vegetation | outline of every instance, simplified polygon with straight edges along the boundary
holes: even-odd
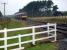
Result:
[[[52,44],[54,43],[49,43],[45,44],[45,41],[41,46],[40,42],[37,42],[36,46],[34,46],[32,47],[31,43],[22,45],[23,48],[23,45],[26,49],[27,50],[38,50],[36,49],[40,50],[38,49],[42,50],[40,49],[45,50],[43,49],[48,50],[50,50],[48,48],[49,46],[49,48],[54,50],[56,48],[53,46],[56,46]],[[10,20],[9,26],[8,24],[7,28],[13,28],[24,27],[28,24],[26,23],[24,21],[22,22],[21,20],[21,22],[13,20],[11,22]],[[6,35],[10,37],[11,36],[15,36],[19,34],[24,34],[31,33],[33,31],[31,30],[22,30],[18,31],[8,32],[8,35]],[[7,41],[9,45],[10,44],[18,42],[18,38],[14,38],[16,39],[12,39]],[[31,39],[32,36],[28,37],[26,37],[22,38],[22,41],[32,40]],[[12,49],[13,48],[17,48],[19,46],[17,45],[18,46],[9,47],[8,50]],[[0,46],[4,44],[4,41],[0,41]],[[1,35],[0,33],[0,38],[4,37],[3,36],[3,32]],[[4,50],[5,49],[0,49],[0,50]],[[45,47],[45,48],[44,49],[44,47]]]
[[[42,44],[37,45],[34,47],[29,48],[26,50],[56,50],[58,48],[56,48],[54,43],[44,43]]]
[[[50,23],[54,23],[61,24],[67,24],[67,18],[62,18],[64,19],[58,18],[59,19],[55,18],[51,18],[53,19],[44,20]]]
[[[21,9],[19,9],[19,13],[23,13],[26,12],[26,15],[29,17],[35,17],[48,16],[66,16],[67,15],[67,11],[61,12],[63,11],[59,11],[56,9],[59,9],[57,5],[54,5],[53,1],[51,0],[45,1],[47,0],[43,1],[35,1],[31,2],[23,8]]]
[[[8,26],[11,21],[11,19],[7,17],[0,17],[0,28],[2,28],[2,29]]]
[[[67,11],[63,11],[62,14],[63,12],[63,16],[67,16]]]
[[[0,18],[0,29],[9,28],[15,28],[22,27],[26,26],[26,22],[18,21],[12,20],[9,18]]]
[[[6,27],[9,28],[14,28],[25,27],[27,24],[24,22],[17,21],[13,20],[12,20],[8,23],[10,24]],[[11,37],[9,36],[15,36],[19,34],[23,34],[30,33],[32,31],[30,30],[22,30],[24,31],[21,30],[19,31],[8,32],[7,36]],[[14,39],[8,40],[8,44],[10,44],[18,42],[18,39],[16,38]],[[4,41],[0,41],[0,46],[3,45],[4,45]],[[3,38],[4,36],[3,32],[1,35],[0,33],[0,38]],[[18,46],[14,46],[7,49],[10,50],[10,48],[16,48]],[[24,40],[28,40],[31,39],[27,37],[25,38],[24,39]],[[0,49],[0,50],[4,50],[5,49]],[[0,27],[0,29],[4,29],[2,28]]]
[[[53,14],[53,12],[54,14],[56,10],[57,12],[58,7],[55,5],[54,4],[52,0],[47,0],[49,1],[44,0],[46,1],[35,1],[31,2],[26,6],[22,9],[19,10],[19,12],[24,12],[25,11],[26,12],[28,16],[52,16]]]
[[[62,24],[67,24],[67,16],[58,16],[54,17],[41,17],[29,18],[37,22],[49,23],[53,23]]]
[[[2,17],[3,16],[0,10],[0,17]]]

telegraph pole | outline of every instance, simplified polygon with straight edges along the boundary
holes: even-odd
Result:
[[[2,3],[4,6],[4,17],[5,15],[5,9],[6,3]]]

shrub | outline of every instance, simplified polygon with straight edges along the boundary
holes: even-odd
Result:
[[[8,25],[11,21],[11,19],[7,17],[0,17],[0,25],[2,29],[8,26]]]

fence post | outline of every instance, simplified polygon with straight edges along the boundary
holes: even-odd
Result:
[[[19,48],[20,50],[22,46],[21,45],[21,38],[20,34],[18,35],[19,39]]]
[[[55,40],[53,41],[57,41],[57,35],[56,32],[57,34],[56,30],[57,32],[56,25],[55,23]]]
[[[3,49],[7,50],[7,28],[4,28],[4,38],[5,38],[4,42],[5,48]]]
[[[49,27],[49,23],[47,23],[47,27],[48,35],[49,38],[49,32],[50,34],[49,30],[50,32]]]
[[[35,27],[33,25],[32,30],[32,35],[33,33],[32,38],[33,41],[32,44],[35,45]]]
[[[53,37],[54,35],[54,40],[52,42],[58,41],[57,40],[57,36],[56,31],[57,31],[56,27],[56,23],[55,22],[54,29],[54,33]]]

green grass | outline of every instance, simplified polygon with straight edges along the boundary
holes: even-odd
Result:
[[[30,48],[25,49],[27,50],[56,50],[56,48],[54,44],[55,43],[42,43],[44,44],[40,44]]]
[[[24,27],[28,24],[26,22],[18,21],[11,21],[7,24],[9,25],[5,24],[6,29],[7,28],[15,28]],[[0,29],[2,29],[2,26],[0,24]]]
[[[53,50],[51,49],[55,50],[55,45],[52,44],[54,43],[50,43],[38,44],[41,42],[37,42],[36,46],[33,46],[32,48],[31,43],[22,45],[23,46],[27,49],[25,50]],[[27,23],[25,22],[23,22],[11,21],[8,26],[5,26],[10,29],[11,28],[18,28],[21,27],[19,28],[27,26]],[[22,30],[18,31],[8,32],[8,36],[7,34],[8,37],[13,36],[15,36],[19,34],[27,34],[32,32],[32,30],[30,29],[28,30]],[[17,43],[18,42],[18,38],[14,38],[16,39],[11,39],[7,41],[9,43],[7,44]],[[28,37],[21,38],[23,39],[20,41],[24,41],[31,40],[31,38],[32,36]],[[17,45],[18,46],[13,46],[8,48],[8,50],[12,49],[13,48],[17,48],[19,46]],[[0,46],[4,45],[4,41],[0,41]],[[3,32],[1,35],[0,33],[0,38],[4,37]],[[5,49],[0,49],[0,50],[4,50]],[[2,29],[1,26],[0,29]],[[38,30],[37,29],[37,31],[38,31]],[[38,36],[39,38],[39,35]]]
[[[25,27],[27,26],[27,23],[23,21],[24,22],[20,21],[22,22],[16,21],[11,21],[8,26],[7,24],[6,27],[8,29],[18,28]],[[16,31],[8,32],[7,36],[9,37],[14,36],[21,34],[27,34],[32,32],[32,30],[30,29],[28,30],[22,30]],[[7,44],[11,44],[16,43],[18,42],[18,38],[13,39],[7,40]],[[24,37],[22,41],[30,40],[32,38],[30,37]],[[4,36],[4,34],[2,32],[0,35],[0,38],[3,38]],[[0,41],[0,46],[4,45],[4,41]],[[18,46],[13,46],[15,47],[11,47],[7,49],[10,50],[10,48],[14,48]],[[3,29],[1,26],[0,29]],[[0,49],[0,50],[4,50],[2,49]]]

